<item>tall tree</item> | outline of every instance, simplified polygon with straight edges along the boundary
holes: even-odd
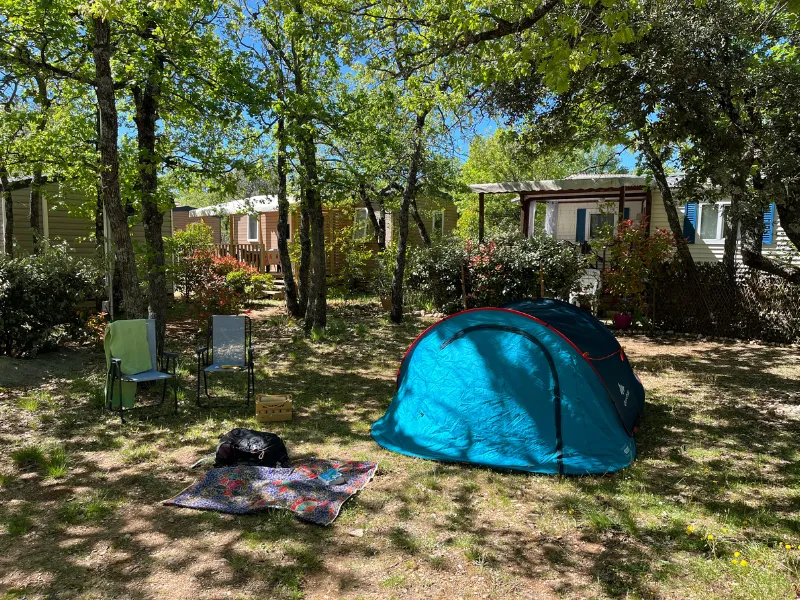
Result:
[[[308,0],[290,0],[266,3],[243,0],[239,3],[240,14],[237,41],[254,60],[253,81],[272,83],[251,110],[259,113],[262,120],[274,123],[278,118],[283,119],[286,146],[297,159],[294,165],[295,185],[301,199],[301,209],[299,238],[301,249],[298,288],[298,308],[305,312],[305,331],[326,325],[327,303],[325,245],[323,203],[334,199],[323,197],[327,193],[325,173],[324,131],[337,121],[337,95],[345,89],[340,84],[343,68],[347,63],[354,34],[352,18],[335,4],[331,6]],[[275,73],[277,78],[264,77],[263,70]]]
[[[417,189],[419,168],[422,161],[425,122],[430,109],[423,109],[416,113],[411,139],[409,170],[404,190],[399,214],[397,255],[392,282],[392,297],[391,318],[393,322],[398,323],[403,320],[403,288],[406,260],[408,233],[408,221],[410,205],[415,196]]]
[[[112,41],[112,22],[109,14],[98,7],[94,7],[90,14],[93,33],[92,49],[95,68],[95,91],[99,113],[100,130],[98,143],[101,167],[100,176],[101,191],[105,210],[110,226],[115,249],[115,257],[121,279],[125,310],[127,315],[134,318],[143,316],[144,309],[137,271],[133,246],[128,229],[127,216],[121,200],[120,191],[118,146],[118,115],[114,82],[111,65],[114,48]]]

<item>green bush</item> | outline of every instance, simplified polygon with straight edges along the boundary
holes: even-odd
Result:
[[[565,299],[575,287],[585,268],[585,261],[577,248],[543,235],[527,239],[517,234],[505,234],[483,244],[478,244],[452,237],[433,243],[430,248],[418,247],[410,252],[408,275],[406,285],[411,289],[419,291],[431,299],[436,307],[447,314],[464,308],[463,295],[466,287],[468,307],[498,306],[520,298],[540,295],[542,278],[546,296]]]
[[[337,255],[341,257],[341,263],[337,274],[339,283],[344,289],[349,290],[359,287],[363,288],[365,283],[370,280],[370,271],[369,264],[373,256],[372,248],[374,241],[371,237],[366,239],[355,237],[355,225],[347,226],[334,231],[332,240],[326,241],[326,253],[332,265]]]
[[[0,256],[0,337],[0,353],[18,357],[33,357],[45,346],[58,344],[66,339],[82,339],[86,317],[80,309],[85,302],[92,301],[101,294],[99,266],[92,261],[79,260],[70,255],[66,245],[56,245],[45,249],[38,255],[11,259]]]
[[[466,276],[467,254],[464,241],[456,237],[445,237],[433,240],[430,248],[414,247],[410,250],[406,274],[406,286],[432,301],[436,308],[448,314],[455,312],[463,308],[462,265]]]

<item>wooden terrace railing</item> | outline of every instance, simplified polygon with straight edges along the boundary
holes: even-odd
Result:
[[[262,244],[254,243],[247,244],[218,244],[214,246],[216,256],[220,257],[231,256],[242,262],[244,262],[263,273],[272,273],[280,276],[281,270],[280,258],[277,250],[268,250]]]

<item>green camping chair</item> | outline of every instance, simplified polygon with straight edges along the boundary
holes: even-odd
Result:
[[[106,328],[104,343],[108,371],[105,392],[106,405],[108,409],[119,413],[123,423],[125,422],[125,413],[134,410],[137,388],[137,384],[163,380],[163,387],[160,401],[149,406],[161,406],[165,402],[168,379],[176,379],[176,368],[177,354],[164,352],[158,357],[156,337],[155,321],[150,319],[136,319],[134,320],[121,320],[110,323]],[[173,387],[174,395],[174,407],[173,414],[177,413],[177,384]]]
[[[201,399],[200,381],[202,377],[205,396],[210,399],[207,378],[209,374],[245,372],[247,376],[247,389],[245,406],[249,406],[251,399],[255,392],[254,359],[252,345],[252,326],[250,318],[242,315],[214,315],[209,319],[206,347],[196,348],[197,366],[197,393],[196,397],[198,406],[206,408]],[[242,405],[239,403],[226,406]]]

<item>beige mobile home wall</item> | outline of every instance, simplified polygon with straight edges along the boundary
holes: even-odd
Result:
[[[696,262],[720,262],[724,254],[724,243],[712,243],[701,239],[698,233],[695,237],[695,244],[689,244],[691,253]],[[776,211],[775,220],[775,233],[772,244],[762,246],[762,251],[765,256],[775,257],[784,255],[787,251],[789,241],[784,230],[780,226],[779,218]],[[670,230],[661,194],[656,190],[652,191],[652,211],[651,228],[664,228]],[[679,218],[683,224],[685,210],[685,204],[680,204],[678,208]],[[736,262],[742,263],[740,245],[737,244]],[[800,264],[800,256],[796,256],[793,261],[796,264]]]

